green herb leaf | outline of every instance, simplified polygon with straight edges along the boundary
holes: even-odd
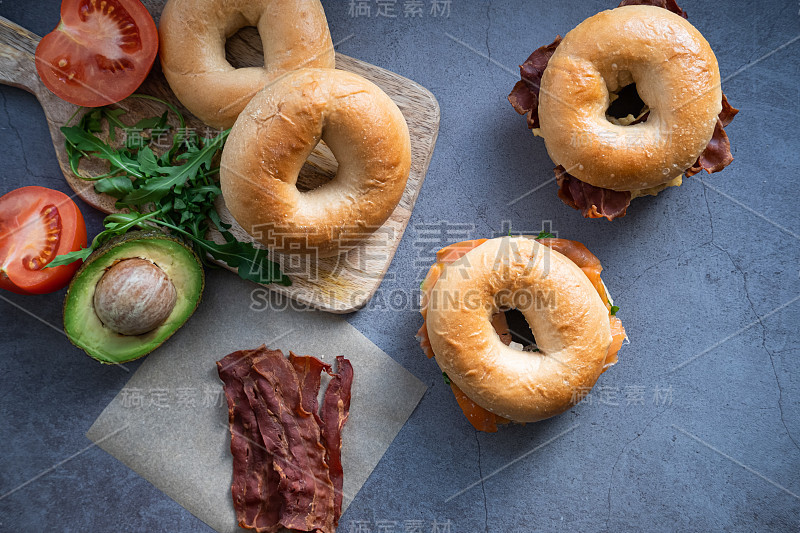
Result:
[[[144,177],[140,172],[138,168],[138,164],[123,152],[116,150],[89,132],[84,130],[77,126],[70,127],[62,127],[61,131],[65,135],[67,142],[73,145],[75,149],[92,154],[97,157],[108,160],[111,164],[112,168],[116,168],[136,177]]]
[[[92,247],[88,247],[82,249],[57,256],[44,267],[46,268],[50,268],[70,264],[77,260],[84,261],[92,253],[93,249]]]
[[[451,381],[448,375],[444,372],[442,372],[443,379],[445,384],[449,386],[450,384],[451,386]]]
[[[81,177],[78,167],[81,159],[84,155],[81,151],[76,148],[72,143],[66,141],[65,145],[65,149],[68,159],[70,167],[71,172],[77,176]]]
[[[536,239],[543,239],[556,238],[554,237],[556,236],[551,233],[545,231],[541,231],[537,236]]]
[[[140,120],[133,126],[130,129],[138,130],[153,129],[159,130],[165,128],[167,125],[168,115],[168,111],[166,111],[159,117],[150,117],[144,118]]]
[[[125,113],[125,110],[121,108],[113,109],[105,108],[103,115],[109,123],[109,141],[114,142],[116,139],[116,128],[126,128],[125,124],[120,121],[119,117]]]
[[[132,205],[141,205],[158,201],[170,192],[171,188],[182,186],[187,180],[194,179],[202,167],[210,171],[213,157],[223,144],[230,130],[225,130],[216,137],[207,141],[203,147],[190,155],[185,153],[180,155],[177,159],[186,161],[184,165],[169,167],[159,167],[161,176],[151,178],[144,181],[142,185],[122,199],[123,202]]]
[[[126,176],[117,176],[104,178],[94,183],[95,192],[108,194],[118,199],[123,197],[133,190],[133,182]]]
[[[153,151],[149,146],[145,146],[138,151],[137,155],[137,159],[141,172],[146,176],[155,176],[160,174],[164,170],[160,166]]]
[[[609,312],[611,316],[615,316],[616,314],[619,310],[620,309],[619,306],[613,305],[612,305]]]
[[[96,133],[102,130],[103,108],[96,108],[86,112],[79,122],[79,127],[91,133]]]
[[[130,229],[137,226],[141,227],[145,227],[145,222],[159,214],[159,211],[144,214],[135,212],[127,213],[119,213],[108,215],[104,220],[105,230],[101,232],[95,237],[90,245],[86,248],[65,254],[58,255],[49,263],[44,268],[49,268],[69,264],[78,260],[85,260],[89,255],[112,237],[126,233]]]
[[[210,257],[237,269],[240,277],[265,284],[274,283],[290,286],[291,280],[281,272],[279,264],[269,259],[266,251],[248,242],[239,242],[228,230],[231,226],[222,222],[213,202],[222,192],[212,176],[219,172],[219,167],[212,168],[212,162],[224,143],[230,130],[223,131],[214,138],[200,139],[196,132],[187,130],[184,118],[172,104],[147,95],[133,95],[133,97],[157,101],[164,105],[179,118],[180,127],[173,136],[170,150],[157,157],[141,136],[134,138],[130,133],[136,130],[150,129],[152,135],[169,130],[168,113],[140,120],[132,127],[127,126],[119,119],[125,112],[121,109],[96,108],[86,112],[76,126],[61,127],[66,140],[66,150],[72,171],[82,179],[96,180],[95,191],[119,198],[116,207],[131,212],[108,215],[104,221],[105,230],[96,236],[88,248],[56,257],[48,266],[56,266],[84,259],[107,240],[134,227],[158,226],[187,238],[206,265]],[[102,176],[84,177],[78,173],[79,163],[83,157],[104,159],[110,162],[110,171]],[[115,139],[115,129],[121,129],[128,134],[125,149],[116,149],[96,136],[103,128],[102,120],[108,122],[110,142]],[[215,227],[226,240],[223,244],[205,238],[206,234]]]
[[[241,278],[259,283],[275,283],[286,286],[291,285],[291,280],[281,272],[278,264],[268,259],[266,250],[257,248],[250,243],[236,241],[229,233],[225,237],[232,239],[222,244],[196,236],[176,226],[159,220],[158,223],[182,234],[197,244],[202,251],[219,261],[223,261],[232,268],[236,268],[238,273]]]

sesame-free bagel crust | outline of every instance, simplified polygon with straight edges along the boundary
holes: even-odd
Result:
[[[538,109],[542,136],[551,159],[582,181],[597,187],[625,191],[653,188],[672,180],[691,167],[710,141],[721,109],[720,75],[716,58],[708,43],[696,28],[680,16],[659,7],[637,5],[604,11],[585,20],[566,35],[553,54],[543,74]],[[636,83],[637,91],[651,112],[645,122],[627,126],[612,124],[606,117],[612,94],[630,83]]]
[[[216,128],[230,128],[250,99],[262,88],[288,71],[304,67],[333,68],[335,64],[335,54],[323,7],[318,0],[169,0],[162,11],[159,27],[160,48],[159,53],[163,72],[171,88],[182,104],[205,123]],[[264,54],[264,67],[235,68],[226,60],[225,45],[227,39],[244,26],[255,26],[261,36]]]
[[[381,226],[391,214],[402,196],[410,170],[411,147],[408,127],[397,105],[378,86],[355,74],[335,69],[301,69],[285,75],[256,95],[243,111],[232,129],[222,155],[220,178],[226,205],[238,223],[250,234],[271,250],[285,254],[311,254],[321,257],[334,256],[354,246]],[[338,170],[331,181],[309,191],[300,192],[296,186],[299,171],[320,139],[325,142],[337,160]]]
[[[431,291],[426,319],[427,331],[437,363],[453,382],[475,403],[497,415],[518,422],[533,422],[559,414],[574,405],[594,384],[603,370],[611,340],[608,310],[591,282],[576,264],[561,254],[531,239],[524,237],[502,237],[487,241],[447,266]],[[491,322],[493,314],[508,308],[518,308],[525,317],[535,337],[539,352],[518,351],[502,343]]]

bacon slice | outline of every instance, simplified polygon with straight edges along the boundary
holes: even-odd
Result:
[[[722,95],[722,109],[718,117],[721,122],[723,127],[727,127],[732,121],[734,117],[738,114],[739,110],[731,106],[728,101],[724,93]]]
[[[519,114],[526,115],[528,128],[532,129],[539,128],[539,119],[538,112],[539,94],[542,75],[549,61],[562,39],[560,35],[549,45],[543,46],[534,51],[520,67],[521,80],[517,82],[508,97],[509,102]]]
[[[732,107],[723,93],[722,102],[722,109],[719,114],[712,138],[693,166],[686,170],[685,175],[692,176],[704,169],[708,174],[721,171],[733,161],[733,156],[730,149],[730,141],[724,129],[733,119],[739,110]]]
[[[231,353],[217,363],[228,403],[234,471],[231,490],[240,526],[263,532],[276,532],[284,528],[300,531],[334,532],[341,510],[341,491],[343,476],[340,457],[341,435],[349,410],[353,368],[345,358],[337,357],[338,370],[326,391],[322,417],[318,413],[318,394],[323,370],[330,374],[331,366],[311,356],[298,356],[290,352],[289,360],[279,351],[270,350],[263,346],[257,349]],[[330,470],[330,463],[339,465]]]
[[[558,165],[554,170],[559,188],[558,193],[559,198],[567,205],[581,211],[585,218],[600,218],[604,217],[610,221],[616,218],[624,216],[631,200],[631,191],[618,191],[597,187],[582,181],[568,173],[563,166]]]
[[[305,410],[313,415],[318,422],[322,422],[318,413],[318,401],[317,397],[321,386],[321,372],[331,373],[331,365],[325,363],[313,356],[299,356],[290,351],[289,360],[297,374],[301,387],[302,405]]]
[[[343,494],[343,467],[341,461],[342,428],[348,420],[351,396],[351,388],[354,376],[352,367],[349,361],[341,356],[336,357],[337,365],[337,374],[331,374],[332,378],[324,395],[321,413],[321,423],[323,442],[327,451],[330,478],[334,487],[334,526],[338,525],[338,520],[341,514]]]
[[[274,351],[264,348],[260,357],[254,362],[250,376],[252,383],[245,381],[244,388],[252,409],[255,413],[265,448],[272,456],[273,467],[279,475],[278,491],[282,499],[280,524],[287,528],[302,531],[315,531],[333,532],[333,486],[327,471],[325,460],[325,449],[321,442],[320,428],[311,414],[302,407],[300,384],[292,366],[280,351]]]
[[[290,351],[290,361],[298,375],[301,384],[303,409],[312,413],[320,426],[322,441],[326,451],[326,460],[329,470],[329,475],[334,487],[334,526],[338,525],[338,520],[341,514],[343,494],[343,470],[341,462],[341,432],[349,414],[353,370],[350,362],[342,357],[337,357],[337,367],[338,373],[334,374],[331,366],[312,356],[298,356]],[[324,397],[321,417],[318,413],[318,404],[317,397],[321,383],[321,374],[323,370],[334,378],[329,384]]]
[[[219,375],[224,384],[224,391],[227,399],[231,437],[231,452],[233,459],[233,480],[231,490],[238,523],[241,527],[255,529],[261,532],[277,532],[280,528],[279,522],[281,504],[277,489],[279,477],[272,467],[271,458],[262,445],[257,422],[246,395],[242,381],[250,372],[256,350],[233,352],[217,363]]]

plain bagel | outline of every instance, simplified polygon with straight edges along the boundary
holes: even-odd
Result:
[[[551,159],[579,179],[596,187],[624,191],[652,188],[673,180],[694,164],[712,138],[722,104],[718,64],[711,47],[698,30],[683,18],[661,7],[639,5],[621,7],[599,13],[587,19],[567,34],[555,50],[542,77],[538,112],[542,136]],[[606,117],[612,94],[630,83],[635,83],[638,93],[651,112],[645,122],[626,126],[614,124]]]
[[[183,105],[204,122],[215,128],[229,128],[253,95],[266,85],[288,71],[303,67],[333,68],[335,63],[334,49],[323,8],[318,0],[168,0],[161,16],[159,27],[160,47],[159,53],[164,74],[171,88]],[[227,38],[246,26],[256,26],[262,39],[264,54],[264,67],[235,68],[226,60],[225,45]]]
[[[466,396],[481,407],[501,417],[518,422],[533,422],[559,414],[574,405],[594,384],[604,369],[612,339],[608,309],[590,280],[578,265],[560,253],[528,237],[502,237],[484,242],[447,266],[434,285],[427,300],[426,326],[431,348],[440,367]],[[520,351],[507,346],[499,337],[492,323],[492,317],[508,307],[522,311],[535,337],[539,352]]]
[[[248,232],[271,250],[285,254],[311,254],[320,257],[334,256],[354,246],[383,224],[395,208],[403,193],[409,173],[411,151],[408,127],[398,107],[380,88],[358,75],[335,69],[302,69],[287,74],[268,86],[254,97],[241,114],[233,127],[222,155],[220,179],[226,205],[238,223]],[[300,192],[296,185],[299,171],[320,139],[326,143],[338,162],[337,173],[331,181],[307,192]]]

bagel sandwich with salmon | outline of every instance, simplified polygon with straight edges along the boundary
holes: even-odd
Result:
[[[602,268],[599,260],[583,244],[542,233],[538,237],[522,236],[472,240],[456,243],[441,249],[421,285],[422,296],[420,310],[424,321],[416,336],[424,352],[436,361],[469,422],[480,431],[495,432],[502,423],[539,421],[566,411],[586,396],[602,373],[617,361],[617,354],[627,336],[600,275]],[[506,321],[512,312],[519,312],[530,327],[528,341]]]

